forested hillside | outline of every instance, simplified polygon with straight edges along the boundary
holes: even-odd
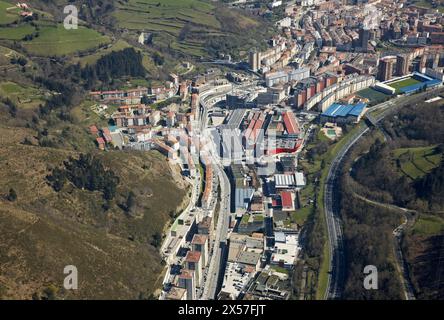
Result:
[[[347,249],[347,276],[345,296],[352,298],[403,298],[401,277],[394,254],[395,246],[393,231],[404,221],[406,212],[410,210],[409,218],[402,242],[402,250],[407,262],[409,274],[417,299],[443,299],[442,281],[443,271],[440,257],[444,248],[444,227],[443,150],[444,132],[441,128],[441,122],[444,116],[444,102],[421,103],[405,107],[397,114],[386,119],[382,127],[383,132],[374,129],[352,152],[343,171],[344,175],[341,184],[341,213],[344,220]],[[367,263],[378,267],[381,289],[376,292],[364,290],[361,284],[363,277],[362,270]],[[384,135],[389,138],[384,141]]]

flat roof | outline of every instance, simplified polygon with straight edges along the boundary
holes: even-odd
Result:
[[[186,255],[185,261],[186,260],[188,262],[192,262],[196,263],[200,260],[201,256],[201,253],[198,251],[188,251]]]
[[[167,294],[165,298],[167,299],[165,300],[182,300],[187,291],[186,289],[173,286]]]
[[[246,209],[254,193],[254,189],[252,188],[237,188],[239,187],[235,188],[235,207],[238,208],[244,208]]]
[[[249,265],[256,265],[260,259],[261,258],[261,254],[253,252],[246,251],[242,251],[239,255],[238,257],[238,261],[236,262]]]
[[[285,207],[293,207],[293,202],[292,193],[288,191],[283,191],[281,192],[281,196],[282,206]]]
[[[305,186],[305,180],[303,172],[295,172],[294,177],[295,175],[296,185],[299,186]]]
[[[192,279],[193,275],[193,271],[186,269],[182,269],[180,274],[179,277],[179,278],[184,279]]]
[[[193,244],[198,244],[203,245],[205,244],[207,240],[207,236],[205,235],[199,234],[195,234],[193,237],[192,241],[190,242]]]

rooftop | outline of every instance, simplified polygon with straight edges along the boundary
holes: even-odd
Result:
[[[285,207],[293,207],[293,200],[292,193],[288,191],[283,191],[281,192],[281,196],[282,206]]]
[[[207,240],[207,236],[206,235],[196,234],[193,237],[193,238],[191,242],[193,244],[198,244],[203,245],[205,244]]]
[[[186,293],[186,289],[173,286],[167,294],[166,296],[166,300],[182,300]]]
[[[186,255],[185,261],[186,260],[187,262],[191,262],[198,263],[201,257],[201,253],[197,251],[188,251]]]
[[[253,266],[257,264],[261,257],[261,254],[253,252],[246,251],[242,251],[239,255],[238,259],[238,263],[249,265],[253,265]]]
[[[182,269],[180,274],[179,277],[179,278],[184,279],[192,279],[193,275],[193,272],[190,270],[186,269]]]
[[[352,104],[345,104],[347,105],[335,103],[330,106],[322,115],[324,116],[335,117],[341,117],[354,116],[358,117],[362,112],[367,105],[367,104],[361,102],[354,105]]]

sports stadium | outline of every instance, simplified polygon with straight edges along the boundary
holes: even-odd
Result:
[[[434,78],[422,73],[417,72],[413,72],[412,74],[407,75],[386,81],[375,85],[375,89],[379,90],[385,93],[394,94],[408,94],[416,92],[422,89],[425,89],[436,86],[442,83],[442,81]]]

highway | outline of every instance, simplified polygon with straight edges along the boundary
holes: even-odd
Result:
[[[356,132],[342,148],[331,162],[324,188],[324,211],[327,227],[330,257],[327,283],[327,287],[324,295],[324,299],[340,299],[345,281],[345,270],[344,241],[339,210],[335,198],[335,190],[337,190],[338,174],[340,173],[341,163],[347,153],[350,149],[363,135],[369,131],[368,125],[362,125],[360,129]],[[411,104],[420,102],[430,98],[444,91],[442,87],[410,96],[400,96],[371,108],[369,112],[379,112],[372,119],[376,124],[397,109],[407,104]]]
[[[210,250],[209,265],[205,273],[204,279],[202,296],[200,298],[204,300],[215,299],[217,292],[218,279],[221,270],[223,253],[222,251],[225,247],[227,241],[230,209],[230,198],[231,194],[230,183],[228,178],[224,171],[216,150],[212,150],[211,154],[211,158],[213,162],[213,167],[217,175],[221,190],[221,202],[219,208],[218,219],[214,237],[213,246]],[[228,90],[221,90],[222,92],[215,92],[207,93],[200,99],[203,109],[200,124],[202,129],[201,134],[207,135],[207,119],[208,109],[217,102],[221,100],[232,88],[231,86]]]
[[[222,269],[224,265],[223,256],[227,243],[229,226],[230,206],[231,188],[229,179],[226,174],[221,160],[215,144],[212,142],[213,149],[211,153],[214,166],[218,176],[221,189],[221,200],[217,223],[213,248],[213,249],[209,251],[214,253],[210,256],[210,263],[207,271],[206,272],[206,278],[203,286],[204,288],[201,299],[207,300],[210,299],[215,299],[217,294],[217,288],[219,281],[219,274],[224,271]],[[201,124],[203,134],[210,136],[207,132],[207,119],[208,109],[217,102],[223,100],[222,97],[225,97],[227,90],[224,94],[219,93],[206,95],[209,99],[201,99],[201,103],[203,108]],[[254,82],[236,86],[238,88],[244,88],[256,86],[258,82]]]
[[[342,291],[345,277],[345,266],[343,236],[341,224],[338,209],[333,199],[338,175],[341,162],[348,151],[369,129],[367,126],[363,126],[340,151],[336,156],[332,162],[329,170],[326,182],[324,186],[324,210],[327,227],[329,241],[330,263],[328,275],[327,286],[325,294],[325,299],[339,299]]]
[[[230,185],[229,180],[221,165],[216,165],[216,166],[221,188],[221,201],[216,230],[212,256],[210,258],[210,263],[208,268],[206,281],[204,283],[204,290],[201,299],[207,300],[216,298],[218,281],[223,263],[222,259],[223,257],[223,250],[225,249],[227,242],[229,221],[230,209]]]

